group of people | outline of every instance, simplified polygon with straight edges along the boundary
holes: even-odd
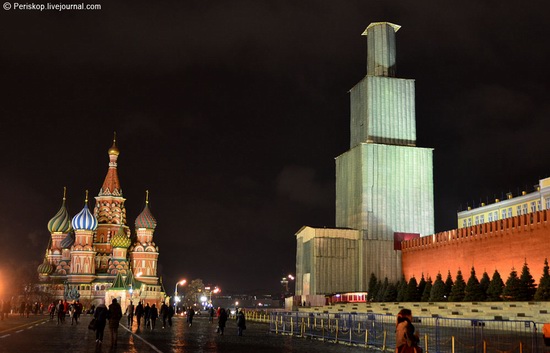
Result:
[[[230,309],[226,309],[219,307],[216,312],[212,306],[209,312],[209,322],[213,322],[214,313],[218,319],[218,324],[217,331],[220,335],[224,334],[226,323],[231,313]],[[246,318],[243,309],[236,309],[236,321],[238,330],[237,332],[238,336],[242,336],[243,332],[246,328]]]
[[[132,327],[135,316],[137,324],[137,328],[140,329],[142,320],[143,317],[144,321],[145,328],[155,329],[157,319],[161,316],[163,324],[162,328],[166,328],[167,323],[171,328],[172,324],[172,318],[174,314],[174,309],[164,303],[161,305],[160,312],[155,303],[150,306],[147,302],[145,307],[141,301],[135,307],[132,301],[127,307],[125,313],[127,316],[127,323],[128,327]]]
[[[11,311],[11,302],[8,300],[4,300],[4,299],[0,301],[0,320],[5,320],[3,319],[8,318],[9,314]]]
[[[69,314],[71,321],[71,325],[75,324],[76,326],[78,323],[78,321],[83,310],[83,306],[78,299],[70,303],[65,300],[60,300],[57,302],[52,302],[48,307],[48,311],[51,321],[55,317],[57,317],[57,324],[63,324],[65,321],[66,315]]]
[[[92,328],[96,331],[96,345],[101,345],[104,335],[104,330],[108,319],[109,321],[109,327],[111,335],[111,346],[116,348],[118,337],[118,328],[120,321],[122,317],[122,309],[116,298],[114,298],[108,308],[106,306],[104,303],[99,304],[94,311],[94,323]]]

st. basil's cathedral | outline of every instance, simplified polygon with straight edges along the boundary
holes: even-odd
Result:
[[[140,301],[160,304],[166,297],[157,273],[159,250],[153,240],[153,236],[157,223],[149,208],[148,192],[146,192],[146,202],[144,208],[135,221],[135,235],[132,236],[130,228],[127,224],[125,202],[117,171],[117,160],[120,153],[114,138],[112,147],[108,150],[109,166],[104,182],[95,201],[93,212],[88,208],[88,192],[87,190],[83,209],[71,219],[66,207],[66,192],[64,192],[61,208],[49,222],[47,226],[51,236],[43,262],[37,269],[40,281],[39,288],[42,292],[50,294],[54,299],[79,300],[85,305],[97,304],[103,300],[109,304],[114,297],[118,299],[124,309],[131,299],[135,304]]]

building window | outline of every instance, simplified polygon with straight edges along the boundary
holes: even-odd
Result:
[[[523,214],[527,214],[528,212],[528,208],[527,204],[524,204],[523,207]]]
[[[505,219],[506,217],[506,210],[505,209],[501,211],[502,215],[502,217],[500,218]]]
[[[475,225],[478,225],[479,223],[479,216],[475,216]]]
[[[498,220],[498,211],[494,211],[494,219],[495,221]]]
[[[466,227],[466,223],[467,225],[465,218],[462,223],[462,226],[463,228]]]
[[[468,218],[468,225],[469,227],[472,226],[472,219],[470,218]]]
[[[536,207],[535,204],[536,206],[535,202],[531,202],[531,211],[532,213],[536,211]]]
[[[537,209],[538,211],[542,210],[541,206],[541,202],[539,199],[537,202]]]
[[[492,213],[489,213],[488,217],[488,221],[491,222],[493,221],[493,217]]]
[[[480,224],[481,224],[485,223],[484,216],[485,215],[481,215],[480,218]]]
[[[546,199],[546,208],[547,210],[550,209],[550,198]]]
[[[517,209],[516,213],[518,217],[519,216],[522,214],[521,208],[521,205],[519,205],[518,207],[517,205]]]

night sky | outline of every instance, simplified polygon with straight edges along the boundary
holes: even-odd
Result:
[[[295,272],[295,234],[303,225],[335,227],[335,158],[349,149],[349,90],[366,75],[366,38],[360,35],[370,22],[389,21],[403,26],[397,34],[397,77],[416,79],[417,146],[434,148],[435,207],[436,232],[456,228],[456,210],[526,189],[530,191],[539,179],[550,176],[550,65],[550,5],[542,1],[464,1],[451,3],[435,1],[174,1],[115,3],[101,0],[101,11],[0,11],[0,65],[1,69],[0,140],[2,163],[0,170],[0,274],[27,267],[34,271],[41,261],[50,236],[46,224],[61,206],[64,185],[68,187],[68,207],[71,217],[83,208],[86,188],[96,197],[108,170],[108,152],[115,130],[120,153],[118,167],[130,228],[145,205],[145,190],[150,190],[150,207],[159,224],[153,237],[160,249],[159,269],[169,293],[177,280],[199,278],[229,293],[269,293],[278,291],[280,277]]]

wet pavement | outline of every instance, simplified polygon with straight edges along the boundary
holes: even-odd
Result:
[[[111,347],[109,328],[105,329],[104,342],[98,346],[95,341],[95,332],[87,328],[91,316],[82,316],[79,325],[71,325],[69,317],[64,324],[57,325],[56,320],[50,321],[48,316],[31,316],[27,317],[14,316],[0,322],[0,352],[15,352],[19,353],[34,352],[187,352],[243,352],[326,353],[366,353],[380,350],[351,346],[295,337],[271,334],[268,324],[249,322],[243,336],[238,336],[235,320],[229,320],[223,337],[216,332],[216,323],[209,323],[207,317],[195,317],[193,324],[190,328],[183,317],[174,318],[172,327],[162,328],[162,321],[158,320],[155,330],[141,328],[138,330],[135,322],[131,329],[125,326],[126,316],[121,322],[117,347]]]

